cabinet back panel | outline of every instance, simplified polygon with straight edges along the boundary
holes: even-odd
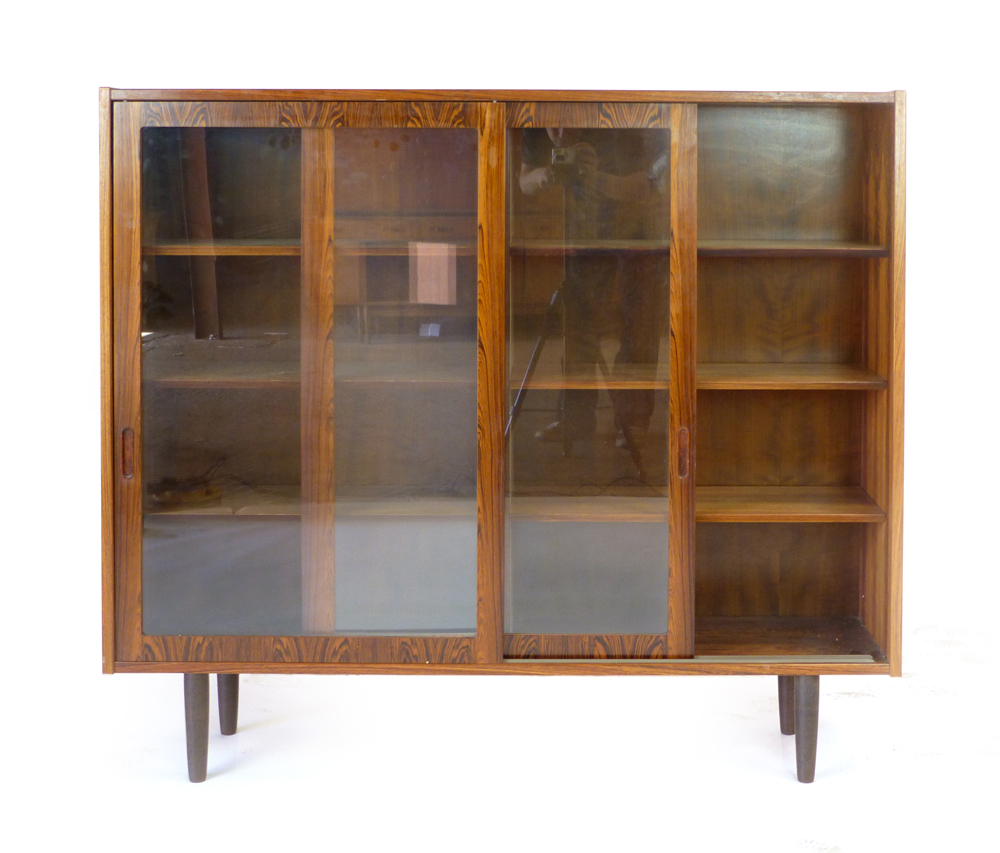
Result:
[[[822,259],[736,258],[702,258],[698,266],[698,362],[823,363],[858,363],[862,361],[861,289],[864,273],[864,261]]]
[[[861,398],[857,393],[838,391],[700,391],[698,395],[697,456],[696,476],[698,485],[810,486],[831,485],[859,485],[861,475]]]
[[[143,169],[144,240],[298,238],[301,216],[301,148],[299,131],[285,128],[266,129],[234,128],[217,129],[147,128],[142,131]],[[201,223],[192,206],[201,198],[211,219]],[[198,186],[186,186],[192,179],[201,181]],[[198,162],[203,164],[204,172],[196,171]]]
[[[697,616],[753,616],[812,617],[857,616],[859,609],[859,585],[862,533],[860,524],[755,524],[698,523],[696,527],[696,568],[695,599]]]
[[[857,240],[862,232],[863,126],[857,108],[817,106],[750,107],[702,106],[698,112],[698,235],[702,239],[794,240]]]
[[[297,388],[265,389],[162,388],[151,382],[145,387],[143,440],[145,481],[151,489],[162,479],[199,480],[212,470],[212,485],[224,487],[236,485],[263,486],[299,486],[301,466],[299,394]]]

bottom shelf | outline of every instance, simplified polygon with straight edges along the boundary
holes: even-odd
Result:
[[[700,617],[696,619],[695,636],[695,656],[850,655],[869,656],[876,662],[885,662],[885,656],[872,636],[858,617]]]

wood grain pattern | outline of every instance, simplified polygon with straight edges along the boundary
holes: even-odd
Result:
[[[141,572],[143,453],[141,410],[141,335],[141,249],[139,213],[141,206],[140,105],[120,103],[113,106],[113,303],[114,335],[112,344],[114,384],[114,463],[112,467],[115,482],[116,654],[118,660],[138,660],[142,642],[142,581]],[[127,428],[134,430],[136,451],[133,478],[122,478],[121,442],[115,439]]]
[[[586,103],[574,102],[558,103],[516,102],[507,104],[506,123],[508,127],[552,127],[607,128],[637,127],[642,128],[665,128],[669,126],[669,106],[665,104],[649,103],[620,103],[606,102]]]
[[[698,523],[696,532],[697,564],[695,601],[697,616],[758,617],[858,617],[860,554],[863,527],[857,524],[748,524]]]
[[[774,241],[859,241],[861,234],[861,204],[862,138],[858,108],[789,106],[747,107],[707,106],[699,109],[698,157],[699,234],[701,240]]]
[[[797,364],[735,363],[729,364],[699,363],[697,386],[700,390],[862,390],[886,388],[886,380],[864,366],[849,364]]]
[[[141,102],[143,127],[295,127],[310,128],[333,127],[475,127],[476,105],[460,103],[426,102],[350,101],[341,98],[327,103],[313,98],[303,103],[283,99],[259,101],[186,100],[180,98]]]
[[[497,101],[638,102],[758,104],[781,103],[814,104],[849,104],[894,103],[894,93],[716,92],[710,91],[634,90],[605,91],[597,90],[430,90],[376,89],[364,90],[248,89],[244,90],[164,89],[155,90],[111,89],[112,100],[145,101],[285,101],[290,102],[313,101]]]
[[[682,659],[602,659],[590,660],[544,659],[525,660],[509,659],[497,664],[436,663],[428,661],[405,664],[369,663],[282,663],[242,661],[117,662],[117,672],[226,672],[280,674],[472,675],[597,676],[650,675],[829,675],[842,674],[889,675],[889,664],[875,661],[869,655],[832,655],[788,654],[751,656],[719,654]]]
[[[301,389],[302,577],[303,629],[307,632],[331,632],[335,629],[334,536],[335,507],[334,450],[334,344],[333,336],[336,283],[334,279],[334,133],[330,128],[302,130],[302,206]]]
[[[663,634],[572,635],[568,634],[504,634],[504,657],[511,659],[589,659],[593,660],[614,659],[654,659],[667,657],[667,644]]]
[[[114,672],[115,650],[115,544],[116,540],[115,509],[116,455],[115,442],[113,350],[112,345],[114,330],[112,306],[114,281],[113,269],[112,128],[112,111],[110,90],[102,87],[99,97],[100,291],[100,320],[101,342],[100,378],[101,394],[101,482],[102,563],[101,586],[102,616],[102,672]]]
[[[698,111],[693,105],[675,105],[670,108],[671,127],[670,146],[671,249],[670,254],[670,356],[669,467],[668,478],[670,522],[669,527],[668,657],[690,657],[694,652],[694,622],[696,437],[697,433],[695,396],[697,361],[697,272],[698,208],[697,182],[698,166]],[[682,429],[690,435],[689,456],[682,462],[678,453]]]
[[[165,92],[173,103],[153,104],[138,93],[104,89],[101,109],[114,114],[114,132],[102,130],[102,151],[113,146],[115,179],[113,192],[102,182],[102,276],[105,337],[102,371],[108,421],[103,430],[106,517],[104,547],[105,669],[143,671],[333,672],[586,673],[762,673],[899,672],[902,487],[903,180],[904,94],[834,95],[748,93],[601,93],[599,104],[581,103],[595,93]],[[139,182],[139,126],[358,127],[479,127],[479,575],[477,637],[144,637],[141,632],[141,495],[142,467],[139,379]],[[523,102],[538,101],[523,120],[542,126],[664,126],[669,119],[678,144],[694,137],[695,104],[821,105],[862,144],[833,152],[832,175],[847,175],[856,188],[834,187],[824,214],[794,223],[790,241],[697,240],[693,224],[679,236],[675,219],[671,274],[694,256],[767,257],[860,265],[861,305],[845,300],[809,331],[798,324],[783,375],[769,370],[775,364],[739,365],[741,377],[717,360],[700,374],[703,430],[715,448],[698,456],[698,479],[708,474],[719,486],[699,489],[688,519],[750,523],[698,525],[698,621],[689,620],[688,660],[636,660],[671,653],[660,637],[503,636],[501,619],[503,502],[502,431],[504,340],[504,129]],[[131,484],[117,481],[116,439],[123,424],[137,430],[137,475]],[[683,209],[684,180],[696,174],[694,152],[678,175],[685,153],[672,151],[674,210]],[[209,252],[207,243],[184,255],[271,254],[261,242]],[[822,351],[832,355],[826,366],[796,362],[793,352]],[[863,327],[862,339],[837,337],[832,327],[852,322]],[[286,241],[275,254],[303,254],[303,277],[308,249]],[[781,336],[747,344],[772,349]],[[735,611],[735,617],[704,616],[707,610]],[[807,232],[817,223],[828,231],[816,240]],[[679,270],[677,280],[694,282],[694,271]],[[791,483],[817,483],[813,496]],[[694,400],[693,355],[690,387],[680,394]],[[504,664],[504,650],[526,657]],[[569,659],[588,655],[602,659],[598,664]],[[511,104],[453,103],[459,101],[515,101]],[[702,564],[702,548],[715,555]],[[817,520],[855,523],[800,524]],[[383,103],[359,103],[380,95]],[[676,365],[671,390],[678,391]]]
[[[477,550],[478,554],[476,662],[480,664],[498,663],[501,659],[503,650],[504,491],[506,451],[504,438],[506,339],[505,289],[506,281],[506,243],[505,156],[504,110],[502,106],[491,104],[481,107],[479,122],[479,177],[478,374]]]
[[[700,362],[793,362],[857,364],[866,362],[862,349],[862,303],[866,280],[866,261],[825,258],[769,258],[741,259],[700,257],[698,269],[698,338]]]
[[[839,391],[698,391],[698,432],[697,481],[699,485],[796,486],[852,486],[861,483],[862,394]]]
[[[202,636],[172,637],[145,636],[134,660],[138,662],[170,662],[175,666],[187,662],[213,663],[239,661],[241,671],[250,671],[242,667],[244,662],[268,663],[287,667],[292,664],[323,661],[329,664],[391,663],[402,664],[470,664],[474,662],[472,637],[322,636],[281,637],[263,636]]]

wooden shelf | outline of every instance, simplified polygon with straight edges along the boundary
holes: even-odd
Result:
[[[870,390],[886,389],[886,380],[862,365],[832,364],[744,363],[699,363],[697,369],[697,389],[702,390]]]
[[[193,389],[276,389],[297,388],[300,382],[299,364],[293,362],[279,363],[243,362],[210,362],[201,364],[186,364],[168,372],[150,372],[147,378],[159,387]]]
[[[668,365],[609,365],[612,376],[608,378],[601,375],[597,365],[585,374],[566,374],[559,366],[538,365],[527,387],[531,389],[544,390],[582,389],[636,390],[651,389],[665,390],[669,388]],[[520,385],[520,378],[516,374],[511,376],[511,386]]]
[[[698,486],[696,490],[696,520],[704,522],[884,522],[885,514],[861,487],[749,486]]]
[[[299,487],[289,486],[267,486],[256,488],[245,485],[229,485],[223,487],[221,496],[217,501],[200,505],[179,505],[161,504],[152,499],[148,499],[144,515],[202,516],[299,516],[301,503]]]
[[[666,522],[668,518],[668,502],[666,496],[650,496],[636,497],[612,495],[590,496],[551,497],[535,496],[512,497],[509,501],[509,513],[512,519],[521,520],[563,522],[597,522],[604,521],[627,522]]]
[[[885,657],[870,633],[857,617],[835,617],[817,618],[768,616],[764,617],[697,617],[695,623],[695,655],[700,656],[822,655],[848,655],[869,656],[876,662],[884,662]]]
[[[221,239],[212,241],[161,241],[143,246],[142,250],[145,255],[179,256],[301,256],[301,242],[297,239]]]
[[[758,523],[841,522],[869,523],[885,521],[885,514],[860,487],[742,486],[698,486],[696,490],[696,520],[702,522],[754,522]],[[667,497],[649,494],[649,489],[637,490],[643,494],[622,494],[627,489],[620,489],[614,494],[577,496],[555,496],[533,495],[515,496],[509,499],[509,515],[515,519],[558,522],[666,522],[668,518]]]
[[[846,365],[698,365],[698,390],[869,390],[886,388],[885,380],[865,368]],[[224,387],[233,388],[274,388],[297,385],[300,380],[298,363],[228,362],[210,362],[183,366],[163,372],[153,371],[149,378],[163,387],[186,388]],[[665,390],[669,388],[666,365],[654,366],[620,365],[612,368],[614,376],[607,380],[595,372],[586,376],[566,376],[560,368],[539,365],[528,387],[537,390],[586,389],[638,390],[647,389]],[[347,363],[337,364],[335,380],[347,382],[388,382],[438,384],[474,384],[477,378],[462,366],[440,365],[402,362],[392,363]],[[520,384],[518,374],[511,376],[512,387]]]
[[[536,256],[561,256],[599,254],[668,254],[670,247],[669,241],[659,240],[585,240],[522,239],[511,241],[510,252]]]
[[[169,372],[151,372],[147,378],[159,387],[193,389],[276,389],[297,388],[300,382],[299,364],[293,362],[273,364],[257,362],[208,362],[210,363],[185,365]]]
[[[389,239],[391,240],[335,240],[335,253],[346,256],[408,256],[411,250],[411,241],[405,240]],[[455,249],[456,255],[461,256],[475,256],[477,251],[476,241],[464,240],[462,241],[426,241],[430,242],[446,242]]]
[[[149,499],[144,515],[244,517],[273,516],[297,517],[301,515],[301,495],[298,487],[263,486],[258,488],[243,485],[223,486],[220,500],[200,505],[165,505]],[[476,498],[399,497],[401,498],[337,498],[334,503],[336,518],[476,518]]]
[[[888,257],[888,246],[851,241],[776,240],[710,240],[700,239],[698,243],[698,256],[703,257],[805,257],[850,258]]]

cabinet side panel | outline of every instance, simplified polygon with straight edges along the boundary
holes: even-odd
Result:
[[[113,332],[112,295],[113,288],[112,241],[112,187],[111,112],[110,89],[102,88],[99,95],[100,233],[101,415],[102,464],[101,469],[102,531],[102,668],[105,673],[113,673],[115,654],[114,577],[115,554],[114,467],[113,377],[111,337]]]
[[[476,663],[497,663],[503,658],[503,598],[504,510],[503,491],[505,458],[503,424],[505,347],[505,270],[504,107],[499,104],[482,105],[479,124],[478,331],[479,342],[478,365],[478,577]]]
[[[140,371],[141,277],[140,215],[141,207],[140,106],[132,103],[118,103],[114,105],[113,128],[113,319],[114,426],[112,436],[114,459],[112,474],[115,485],[115,555],[116,575],[115,604],[116,660],[138,660],[142,642],[141,584],[142,464]],[[124,437],[126,429],[132,429],[131,445],[136,448],[130,477],[122,477]]]
[[[885,507],[889,526],[889,641],[886,650],[892,676],[901,676],[902,600],[903,460],[904,389],[905,271],[905,93],[900,91],[896,93],[894,129],[890,278],[892,310],[891,353],[889,384],[890,409],[889,450],[889,506]]]
[[[674,105],[671,109],[671,194],[670,299],[670,413],[669,528],[668,657],[688,657],[694,654],[694,607],[693,598],[695,515],[695,448],[697,431],[695,422],[697,281],[697,107],[693,105]],[[686,430],[687,439],[681,440],[681,430]]]
[[[889,106],[865,110],[865,161],[863,191],[864,238],[871,242],[889,246],[890,254],[887,259],[870,259],[867,264],[864,294],[864,357],[866,366],[887,380],[887,390],[866,392],[864,400],[864,434],[862,484],[870,496],[888,514],[885,522],[867,526],[863,543],[860,613],[864,623],[887,655],[892,642],[890,554],[893,531],[891,516],[892,493],[891,482],[893,468],[891,422],[897,379],[893,372],[894,267],[896,259],[892,236],[894,225],[893,206],[894,168],[894,109]]]
[[[334,324],[334,135],[333,129],[303,129],[302,134],[302,368],[301,418],[302,428],[302,529],[303,627],[306,632],[333,632],[334,624],[334,348],[332,332]]]

